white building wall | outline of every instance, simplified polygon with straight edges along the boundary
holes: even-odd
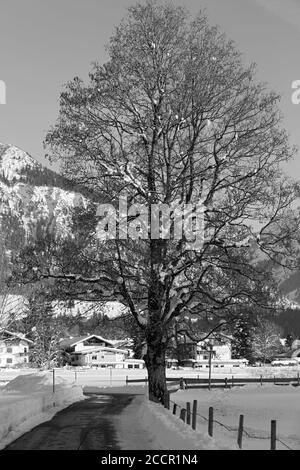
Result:
[[[231,346],[228,342],[228,344],[216,345],[213,346],[212,351],[213,352],[212,356],[212,360],[219,360],[226,361],[231,360]],[[198,344],[197,351],[197,360],[199,361],[208,360],[209,358],[209,350],[204,349],[204,347],[203,343],[200,343],[200,347]]]
[[[214,346],[213,349],[215,352],[215,359],[218,360],[222,360],[224,361],[231,360],[231,346],[228,344],[224,344],[226,345],[222,345]]]
[[[78,354],[74,353],[72,356],[72,366],[99,366],[119,368],[134,369],[138,368],[143,369],[145,365],[143,360],[138,360],[128,359],[127,354],[123,353],[116,353],[112,351],[97,351],[84,354]]]
[[[124,361],[125,357],[125,355],[123,354],[111,352],[104,351],[100,352],[90,353],[85,355],[86,359],[87,364],[93,363],[110,362],[117,362]]]
[[[22,340],[17,344],[11,344],[10,341],[0,340],[0,367],[11,367],[20,364],[28,363],[29,359],[29,345],[27,341]]]

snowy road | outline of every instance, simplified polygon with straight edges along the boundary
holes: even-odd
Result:
[[[105,450],[120,449],[117,436],[116,427],[114,421],[132,401],[135,396],[130,394],[116,395],[112,394],[107,395],[91,394],[86,400],[76,403],[56,414],[51,420],[36,427],[29,432],[25,434],[4,449],[7,450]]]

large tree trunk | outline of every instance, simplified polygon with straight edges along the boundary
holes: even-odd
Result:
[[[159,267],[166,256],[167,245],[166,240],[158,239],[151,239],[150,248],[151,270],[148,297],[149,324],[146,332],[147,348],[147,352],[144,358],[148,373],[148,385],[149,399],[152,401],[163,403],[166,390],[166,370],[165,358],[167,346],[165,335],[166,325],[164,325],[162,317],[162,302],[165,292],[165,287],[160,278]],[[154,183],[150,181],[149,186],[152,191],[156,189]],[[154,199],[152,202],[156,202]]]
[[[148,386],[149,400],[157,402],[163,403],[164,398],[166,390],[166,371],[165,356],[166,348],[164,343],[161,338],[156,337],[155,340],[151,334],[152,338],[147,341],[147,352],[144,358],[148,373]]]

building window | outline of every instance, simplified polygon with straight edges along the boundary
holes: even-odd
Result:
[[[8,364],[12,364],[13,361],[12,358],[7,358],[6,363]]]
[[[12,347],[9,347],[6,349],[7,353],[12,353]]]
[[[133,364],[128,364],[128,369],[132,369],[133,368]]]
[[[139,368],[139,364],[135,364],[134,367],[134,368],[138,369],[136,368]]]
[[[95,356],[92,356],[92,360],[97,360],[97,356],[93,355]]]
[[[27,353],[27,349],[28,348],[24,347],[24,353]]]

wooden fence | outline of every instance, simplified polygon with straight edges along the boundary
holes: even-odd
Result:
[[[207,432],[210,437],[214,437],[214,429],[215,425],[220,426],[230,432],[234,433],[237,445],[240,450],[243,448],[243,438],[246,437],[250,439],[269,440],[269,450],[276,450],[277,443],[281,443],[285,449],[292,450],[290,446],[277,436],[277,432],[276,430],[277,424],[276,420],[271,420],[270,427],[270,433],[268,437],[257,436],[247,430],[244,425],[244,415],[240,415],[238,425],[234,427],[226,425],[220,421],[215,419],[214,414],[214,408],[210,406],[206,417],[198,412],[198,404],[197,400],[193,400],[193,403],[187,402],[185,406],[180,405],[170,399],[170,391],[165,394],[163,406],[167,409],[172,411],[173,415],[178,416],[183,422],[192,427],[195,432],[197,428],[197,417],[199,417],[207,422]]]
[[[189,389],[193,388],[206,388],[210,385],[213,387],[227,388],[235,386],[257,383],[262,385],[267,383],[280,384],[291,384],[299,386],[300,384],[300,376],[298,372],[297,377],[278,377],[274,376],[265,378],[261,376],[259,377],[250,377],[240,378],[232,376],[233,377],[217,378],[212,378],[209,382],[209,378],[194,378],[184,377],[180,378],[176,377],[170,377],[166,379],[167,383],[176,383],[180,384],[181,388]],[[128,379],[128,375],[126,378],[126,384],[133,383],[148,383],[148,378],[146,377],[142,379]]]

